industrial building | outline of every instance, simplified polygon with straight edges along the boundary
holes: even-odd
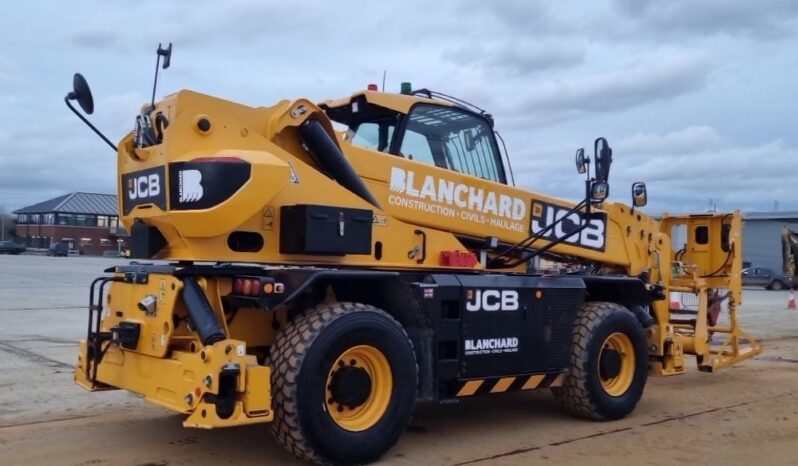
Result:
[[[776,211],[774,212],[747,212],[743,214],[743,259],[752,266],[769,268],[777,272],[781,271],[783,262],[781,240],[782,229],[786,227],[794,231],[798,231],[798,211]]]

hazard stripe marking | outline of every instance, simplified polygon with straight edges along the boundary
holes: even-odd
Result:
[[[494,386],[490,391],[490,393],[498,393],[507,391],[511,384],[515,381],[516,377],[506,377],[498,380]]]
[[[562,386],[563,383],[565,378],[565,374],[559,374],[555,380],[550,383],[549,387],[558,387]]]
[[[538,386],[545,377],[545,374],[534,375],[530,376],[526,383],[520,388],[523,390],[529,390],[537,388]]]
[[[456,396],[470,396],[474,394],[480,387],[483,384],[484,380],[473,380],[466,382],[463,386],[459,391]]]

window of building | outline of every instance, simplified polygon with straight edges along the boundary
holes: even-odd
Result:
[[[100,240],[100,244],[103,246],[106,246],[111,244],[110,240],[106,238],[101,238]]]
[[[109,225],[109,220],[108,216],[100,215],[96,217],[96,226],[101,227],[108,227]]]
[[[111,217],[110,218],[110,225],[108,225],[112,228],[117,228],[118,226],[118,217],[114,216],[113,216]]]
[[[83,246],[88,246],[92,244],[92,239],[90,238],[82,237],[84,238],[80,238],[80,245]]]

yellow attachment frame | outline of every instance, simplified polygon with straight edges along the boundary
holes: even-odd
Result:
[[[661,221],[661,232],[675,238],[684,237],[683,247],[674,244],[669,270],[664,273],[668,283],[667,290],[669,296],[675,293],[694,298],[695,309],[678,309],[668,304],[671,299],[658,303],[657,313],[660,317],[663,307],[667,307],[668,322],[659,322],[667,327],[663,344],[664,354],[663,375],[683,372],[683,353],[696,355],[699,370],[709,372],[715,371],[760,354],[763,348],[757,341],[740,328],[737,314],[738,306],[742,303],[741,274],[742,263],[741,214],[737,211],[729,214],[713,214],[674,216],[664,215]],[[725,336],[722,342],[714,343],[712,337],[717,334]],[[720,314],[724,301],[728,312],[726,318]]]

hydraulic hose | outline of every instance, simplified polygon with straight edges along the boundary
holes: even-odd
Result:
[[[182,292],[183,299],[188,315],[190,324],[192,329],[197,332],[203,345],[211,345],[226,338],[224,331],[208,301],[202,289],[197,282],[196,277],[188,276],[183,279],[184,286]]]

